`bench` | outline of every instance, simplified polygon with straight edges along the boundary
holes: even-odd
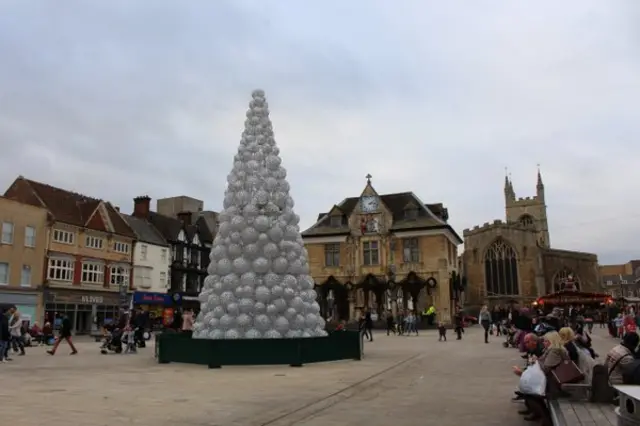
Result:
[[[552,422],[554,426],[617,426],[618,422],[617,416],[614,411],[616,407],[611,404],[603,404],[593,403],[586,401],[577,401],[569,399],[556,399],[548,402]]]

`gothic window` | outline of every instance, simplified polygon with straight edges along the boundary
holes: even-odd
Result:
[[[553,283],[554,287],[553,288],[555,292],[560,291],[565,289],[565,284],[570,276],[573,281],[574,286],[575,285],[576,290],[580,290],[580,281],[578,277],[571,271],[567,269],[565,269],[556,273],[553,279]]]
[[[515,295],[519,295],[518,274],[518,266],[516,253],[512,246],[502,239],[497,239],[487,250],[484,257],[485,273],[485,279],[488,296]]]
[[[532,216],[528,214],[524,214],[518,219],[519,224],[525,227],[534,227],[535,223],[535,222]]]

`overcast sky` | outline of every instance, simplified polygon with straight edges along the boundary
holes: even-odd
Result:
[[[252,88],[266,90],[276,135],[303,227],[313,224],[315,217],[346,197],[360,195],[369,172],[378,193],[413,191],[427,203],[442,202],[449,208],[451,223],[457,231],[504,216],[503,181],[506,166],[512,174],[517,196],[535,195],[536,164],[540,162],[546,187],[552,246],[598,253],[601,263],[623,262],[639,257],[640,205],[638,199],[640,140],[640,2],[630,1],[412,1],[364,0],[311,2],[290,0],[142,1],[48,1],[0,0],[0,186],[7,187],[17,174],[110,201],[130,213],[133,197],[146,193],[154,199],[184,194],[205,200],[205,209],[220,210],[226,177],[238,144]]]

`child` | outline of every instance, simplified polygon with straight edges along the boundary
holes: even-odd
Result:
[[[446,341],[446,329],[443,323],[441,322],[438,323],[439,341]]]

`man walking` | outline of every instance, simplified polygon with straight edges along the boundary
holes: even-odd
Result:
[[[10,316],[9,319],[9,325],[11,340],[11,345],[16,353],[18,350],[20,356],[25,356],[25,349],[23,341],[22,332],[22,320],[20,314],[15,307],[11,307],[9,311]]]
[[[71,332],[71,322],[65,314],[62,314],[62,320],[61,324],[60,333],[54,344],[52,349],[47,351],[47,353],[53,356],[62,340],[66,340],[72,350],[71,355],[77,354],[78,352],[72,341]]]

